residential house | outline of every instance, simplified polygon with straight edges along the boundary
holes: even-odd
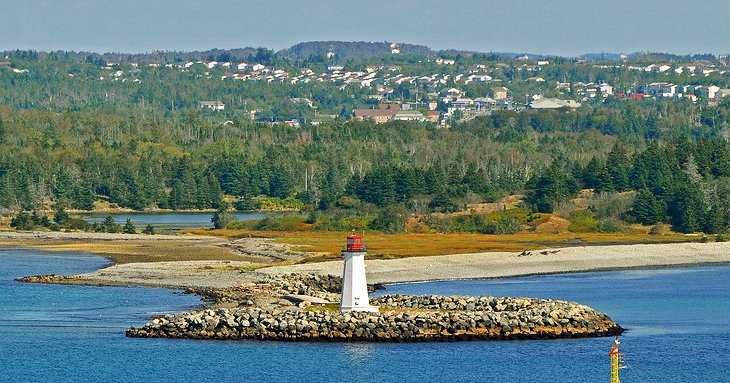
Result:
[[[427,117],[428,121],[433,122],[435,123],[439,121],[440,113],[439,111],[432,110],[428,112],[427,111],[426,119]]]
[[[714,85],[710,85],[708,86],[697,86],[695,89],[695,93],[700,96],[706,98],[711,99],[715,99],[717,91],[718,92],[721,88],[718,86]]]
[[[649,84],[644,87],[644,93],[652,95],[656,97],[664,97],[668,98],[677,97],[677,85],[670,83],[662,82],[658,82]]]
[[[221,111],[225,109],[225,105],[223,102],[217,101],[200,101],[199,106],[204,109],[210,109],[216,111]]]
[[[601,83],[599,86],[599,88],[601,92],[604,96],[613,95],[613,87],[610,85],[606,83]]]
[[[656,66],[656,70],[660,73],[668,71],[670,68],[671,70],[671,66],[667,64],[660,64]]]

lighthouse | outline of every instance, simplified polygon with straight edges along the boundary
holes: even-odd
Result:
[[[362,236],[357,235],[354,231],[351,235],[347,237],[347,244],[345,248],[342,252],[344,257],[344,265],[342,279],[342,285],[340,311],[345,312],[359,311],[370,312],[378,312],[378,307],[370,306],[369,302],[366,278],[364,257],[367,251],[366,247],[362,242]]]

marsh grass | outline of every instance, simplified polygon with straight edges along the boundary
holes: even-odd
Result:
[[[634,231],[629,233],[524,233],[494,235],[455,233],[450,234],[418,233],[385,234],[377,232],[366,232],[364,240],[368,247],[368,259],[392,259],[419,256],[429,256],[449,254],[507,251],[516,252],[527,250],[585,245],[633,244],[642,243],[668,243],[696,241],[696,238],[674,233],[661,236],[654,236],[647,233]],[[250,236],[273,238],[274,241],[292,245],[294,250],[318,254],[298,262],[307,263],[339,259],[341,250],[348,232],[254,232],[226,230],[219,233],[206,232],[206,234],[218,235],[231,238],[240,238]]]

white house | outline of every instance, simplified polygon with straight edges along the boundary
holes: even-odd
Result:
[[[235,67],[239,70],[246,70],[246,69],[248,66],[248,64],[244,62],[240,63]]]
[[[698,87],[699,95],[703,97],[705,97],[709,99],[715,99],[716,97],[716,93],[722,89],[718,86],[714,85],[710,85],[708,86]]]
[[[258,64],[252,64],[251,69],[253,71],[260,71],[264,69],[265,69],[265,65],[256,63]]]
[[[603,83],[599,85],[599,88],[602,94],[605,95],[613,95],[613,87],[610,85],[606,83]]]
[[[201,101],[199,104],[201,108],[205,108],[210,109],[216,111],[221,111],[225,109],[225,105],[223,102],[217,101]]]
[[[656,97],[675,97],[677,94],[677,85],[671,83],[661,82],[652,83],[645,86],[644,93],[652,95]]]

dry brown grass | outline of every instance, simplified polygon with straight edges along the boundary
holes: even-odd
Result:
[[[553,234],[564,233],[568,232],[568,228],[571,223],[567,220],[563,218],[557,216],[551,215],[539,220],[535,227],[533,231],[536,233]]]
[[[69,240],[33,240],[29,239],[15,240],[5,239],[0,242],[1,246],[16,246],[37,248],[49,251],[77,251],[93,253],[106,257],[117,263],[176,261],[201,260],[246,260],[229,249],[214,245],[212,242],[194,241],[182,238],[178,240],[142,240],[106,241],[87,239],[81,240],[77,239]]]
[[[583,245],[690,242],[698,239],[678,234],[673,234],[662,236],[653,236],[646,234],[563,233],[558,234],[546,233],[524,233],[500,235],[412,233],[396,234],[373,233],[366,233],[365,240],[367,244],[369,258],[397,258],[415,256],[429,256],[449,254],[509,251],[517,252],[525,250]],[[318,254],[307,259],[306,263],[338,258],[348,232],[286,232],[221,230],[203,232],[208,235],[216,235],[232,238],[239,238],[251,236],[273,238],[275,241],[292,245],[294,250],[304,251]]]
[[[277,264],[326,261],[339,258],[341,249],[345,242],[346,232],[297,232],[230,230],[187,230],[186,234],[216,236],[221,240],[206,238],[193,238],[182,236],[178,239],[121,240],[77,239],[51,239],[29,238],[0,240],[0,246],[16,246],[37,248],[52,251],[80,251],[102,255],[118,263],[206,260],[223,260],[260,262],[250,268],[265,266],[260,259],[248,258],[223,245],[227,240],[242,238],[270,238],[274,241],[291,245],[294,250],[307,252],[313,255],[302,260],[285,261]],[[691,237],[679,234],[651,235],[637,227],[631,234],[573,233],[537,233],[527,232],[503,235],[419,233],[387,234],[372,232],[366,233],[365,240],[368,246],[368,257],[372,259],[383,259],[451,254],[508,251],[512,252],[579,245],[599,245],[645,243],[664,243],[698,241],[700,237]]]

